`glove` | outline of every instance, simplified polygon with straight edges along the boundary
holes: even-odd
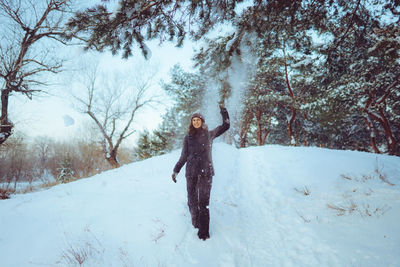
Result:
[[[178,181],[176,179],[177,173],[173,172],[172,177],[173,182],[175,183]]]

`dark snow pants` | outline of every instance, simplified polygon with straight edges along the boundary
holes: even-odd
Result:
[[[194,177],[187,177],[188,204],[191,215],[193,227],[200,229],[199,230],[198,234],[200,238],[209,237],[209,222],[210,218],[208,205],[209,207],[210,194],[212,183],[212,176],[203,176],[199,175]]]

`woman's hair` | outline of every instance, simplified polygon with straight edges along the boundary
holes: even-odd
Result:
[[[197,134],[199,132],[204,130],[208,130],[208,128],[206,124],[204,122],[201,127],[197,129],[195,128],[194,127],[191,122],[188,128],[188,132],[190,136],[191,134],[192,136]]]
[[[189,127],[188,126],[188,131],[189,135],[193,135],[192,136],[196,134],[197,133],[197,129],[195,128],[194,127],[192,123],[192,122],[191,120]]]

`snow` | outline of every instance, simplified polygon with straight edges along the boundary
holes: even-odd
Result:
[[[140,48],[143,49],[144,52],[146,56],[146,59],[151,59],[152,57],[152,52],[150,48],[144,43],[143,42],[143,47]]]
[[[311,147],[286,147],[275,145],[238,149],[227,144],[215,143],[213,150],[215,172],[210,204],[210,239],[206,241],[199,240],[191,223],[186,201],[186,186],[183,169],[177,178],[177,185],[171,181],[172,168],[181,154],[178,149],[171,153],[121,167],[92,177],[61,185],[43,191],[15,196],[11,199],[0,201],[0,253],[2,266],[80,266],[72,255],[82,255],[83,266],[358,266],[400,266],[400,232],[397,225],[400,220],[400,158],[363,152],[333,150]]]
[[[225,51],[228,52],[230,51],[234,43],[236,38],[235,37],[235,33],[232,38],[226,43]]]
[[[291,65],[292,68],[301,68],[299,67],[315,64],[313,63],[317,60],[316,59],[309,57],[303,59],[298,62]]]
[[[14,81],[11,81],[10,84],[12,87],[17,87],[18,85],[18,83]]]

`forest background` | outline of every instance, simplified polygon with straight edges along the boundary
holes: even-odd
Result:
[[[192,113],[201,110],[210,126],[219,124],[218,103],[224,103],[231,115],[231,128],[223,140],[239,147],[273,144],[299,146],[314,146],[345,150],[356,150],[400,156],[400,59],[400,0],[317,1],[308,0],[288,1],[104,1],[98,0],[83,8],[73,1],[62,0],[30,1],[14,1],[0,0],[0,9],[2,24],[0,59],[1,96],[0,139],[0,180],[7,189],[16,190],[19,181],[64,182],[91,175],[131,162],[166,153],[180,147]],[[14,131],[15,126],[9,115],[14,108],[9,100],[16,95],[34,98],[52,91],[55,79],[67,100],[74,103],[75,108],[91,121],[78,136],[73,136],[67,141],[59,141],[47,136],[30,138],[28,133]],[[170,71],[168,79],[160,82],[155,72],[157,68],[140,58],[152,58],[149,42],[172,43],[179,47],[192,43],[196,44],[192,59],[193,67],[188,70],[176,64]],[[130,67],[125,70],[101,69],[96,59],[68,58],[77,47],[102,53],[111,52],[116,58],[137,59],[139,67]],[[147,113],[161,104],[165,106],[160,125],[150,130],[145,130],[143,125],[133,123],[140,113]],[[134,146],[126,140],[136,135]],[[166,97],[161,98],[158,87],[162,89]]]

